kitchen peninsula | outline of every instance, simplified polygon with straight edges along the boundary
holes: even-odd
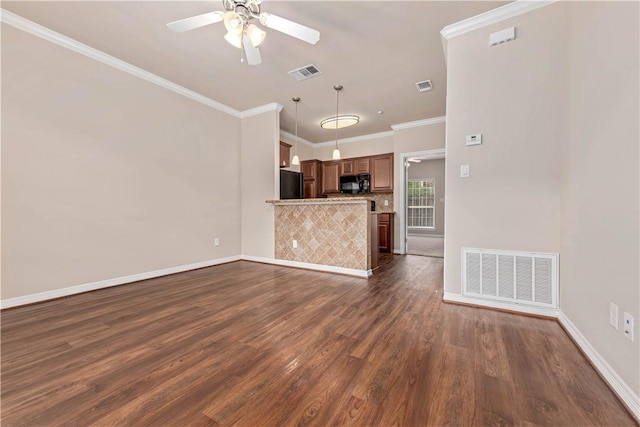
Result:
[[[367,278],[377,266],[378,252],[378,215],[371,213],[371,199],[366,197],[271,200],[266,202],[274,205],[275,213],[275,259],[291,261],[292,265],[309,266],[315,265],[333,267],[335,271]]]

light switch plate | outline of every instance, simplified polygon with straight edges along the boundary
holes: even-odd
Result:
[[[470,170],[469,165],[461,165],[460,168],[460,177],[466,178],[464,177],[469,177],[470,173]]]
[[[618,330],[618,306],[612,302],[610,302],[610,306],[609,321],[610,325],[617,330]]]

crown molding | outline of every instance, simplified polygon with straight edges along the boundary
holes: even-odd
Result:
[[[409,122],[392,125],[391,127],[394,131],[412,128],[430,125],[440,123],[446,122],[446,116],[437,117]]]
[[[279,113],[283,109],[283,105],[276,103],[270,103],[240,112],[239,115],[240,118],[245,118],[261,114],[267,112],[274,111]]]
[[[338,139],[338,144],[343,144],[357,142],[367,140],[393,136],[393,131],[387,131],[365,135],[342,139]],[[336,144],[335,140],[313,144],[314,147],[319,147],[332,146]]]
[[[0,9],[0,16],[1,22],[16,28],[62,47],[96,60],[114,68],[174,92],[185,97],[220,111],[238,118],[243,118],[269,111],[282,111],[282,105],[275,103],[265,105],[241,112],[214,100],[154,74],[82,43],[4,9]]]
[[[286,138],[294,141],[296,140],[296,136],[286,131],[280,129],[280,133],[281,137],[286,137]],[[297,142],[307,146],[312,147],[316,146],[316,145],[309,141],[305,139],[298,136],[297,141]]]
[[[447,26],[442,29],[440,33],[444,40],[448,40],[459,35],[514,17],[531,11],[551,4],[556,0],[518,0],[508,4]]]

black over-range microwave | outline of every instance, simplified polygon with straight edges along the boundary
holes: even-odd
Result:
[[[370,193],[370,174],[360,174],[356,175],[340,176],[340,192],[349,194]]]

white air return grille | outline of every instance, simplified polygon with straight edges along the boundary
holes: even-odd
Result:
[[[295,78],[297,81],[301,81],[323,74],[314,64],[310,64],[303,67],[288,72],[288,74]]]
[[[552,254],[463,248],[463,295],[470,297],[478,297],[513,304],[557,308],[558,282],[558,254]]]
[[[425,81],[417,82],[415,84],[419,92],[424,92],[432,90],[432,85],[431,80],[423,80]]]

